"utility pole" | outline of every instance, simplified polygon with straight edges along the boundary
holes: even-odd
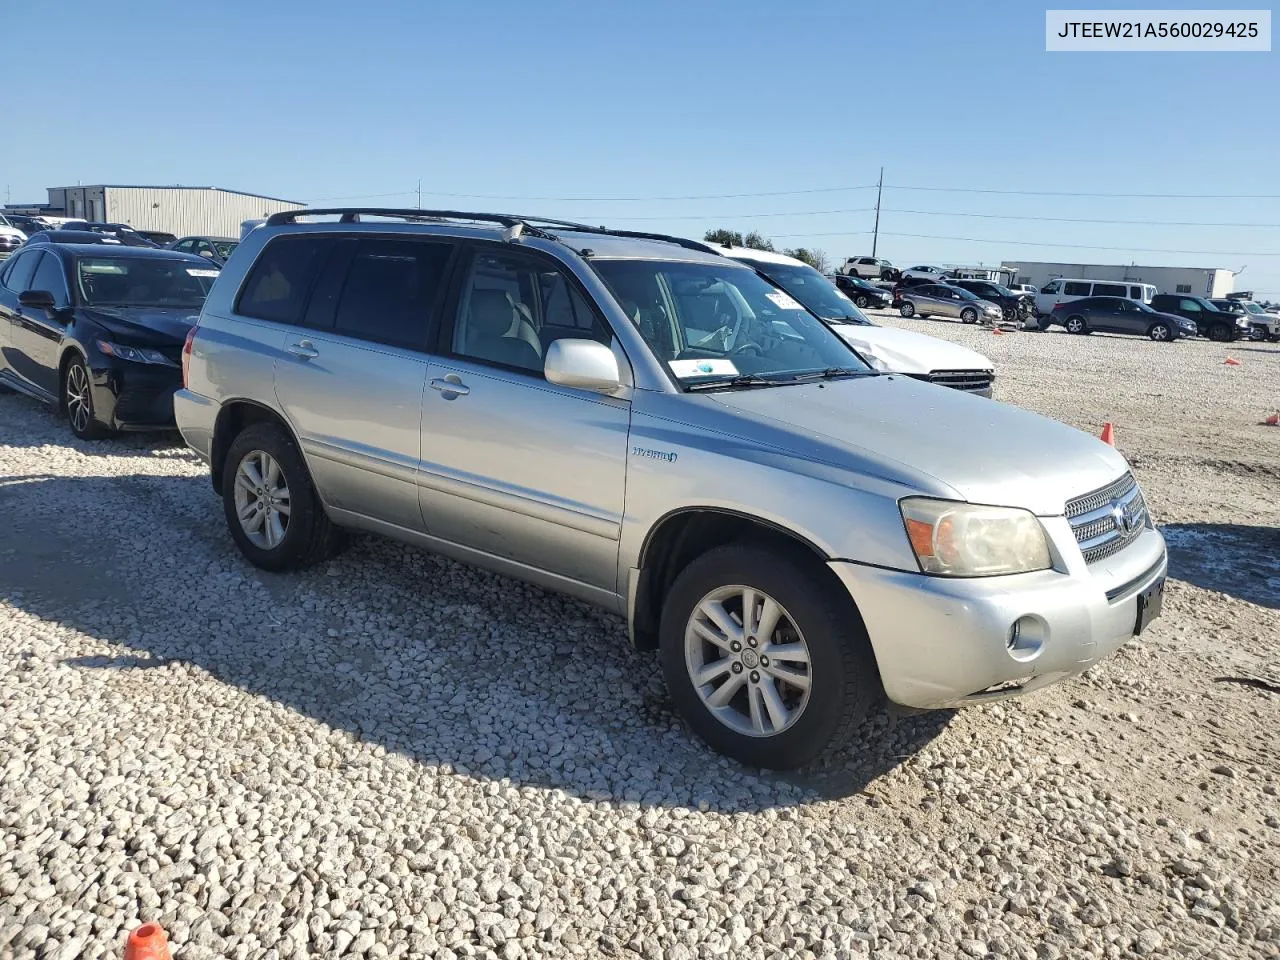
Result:
[[[417,184],[417,209],[422,209],[421,196],[421,178],[419,178]]]
[[[877,191],[877,201],[875,211],[875,223],[873,235],[873,247],[871,256],[874,258],[877,250],[878,236],[878,229],[880,216],[881,198],[883,183],[883,165],[880,169],[880,174]]]

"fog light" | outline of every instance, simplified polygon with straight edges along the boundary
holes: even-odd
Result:
[[[1020,662],[1027,662],[1033,660],[1040,654],[1048,633],[1047,624],[1038,617],[1028,615],[1020,618],[1011,625],[1006,643],[1007,651],[1012,658]]]

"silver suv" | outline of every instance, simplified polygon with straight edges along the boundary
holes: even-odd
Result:
[[[694,730],[718,750],[753,765],[790,768],[847,742],[864,713],[884,698],[915,708],[949,707],[1024,693],[1086,669],[1145,627],[1160,612],[1166,551],[1125,461],[1112,447],[1053,420],[900,375],[876,373],[824,323],[749,267],[681,239],[487,214],[303,210],[274,215],[240,244],[217,279],[184,350],[184,388],[175,395],[175,417],[188,443],[208,462],[233,540],[252,563],[274,571],[304,567],[339,548],[342,528],[374,531],[590,601],[626,617],[635,646],[656,650],[672,699]]]

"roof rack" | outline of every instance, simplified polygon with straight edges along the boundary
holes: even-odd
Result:
[[[563,225],[560,229],[576,232],[590,232],[610,236],[638,239],[646,239],[672,243],[688,249],[719,255],[724,255],[706,243],[669,235],[639,231],[619,230],[602,227],[596,227],[577,225]]]

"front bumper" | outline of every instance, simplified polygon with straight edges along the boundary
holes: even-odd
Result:
[[[1135,632],[1139,594],[1166,575],[1167,559],[1162,536],[1150,529],[1114,557],[1086,566],[1064,518],[1048,518],[1043,521],[1060,559],[1058,569],[1004,577],[954,580],[833,560],[829,563],[858,606],[872,643],[886,695],[895,703],[914,708],[944,708],[1024,694],[1083,671],[1124,644]],[[1030,618],[1028,634],[1036,643],[1010,649],[1011,627],[1022,618]]]
[[[99,419],[119,431],[140,431],[174,429],[173,394],[181,385],[181,371],[170,366],[137,364],[122,361],[94,368],[92,372],[94,408]]]

